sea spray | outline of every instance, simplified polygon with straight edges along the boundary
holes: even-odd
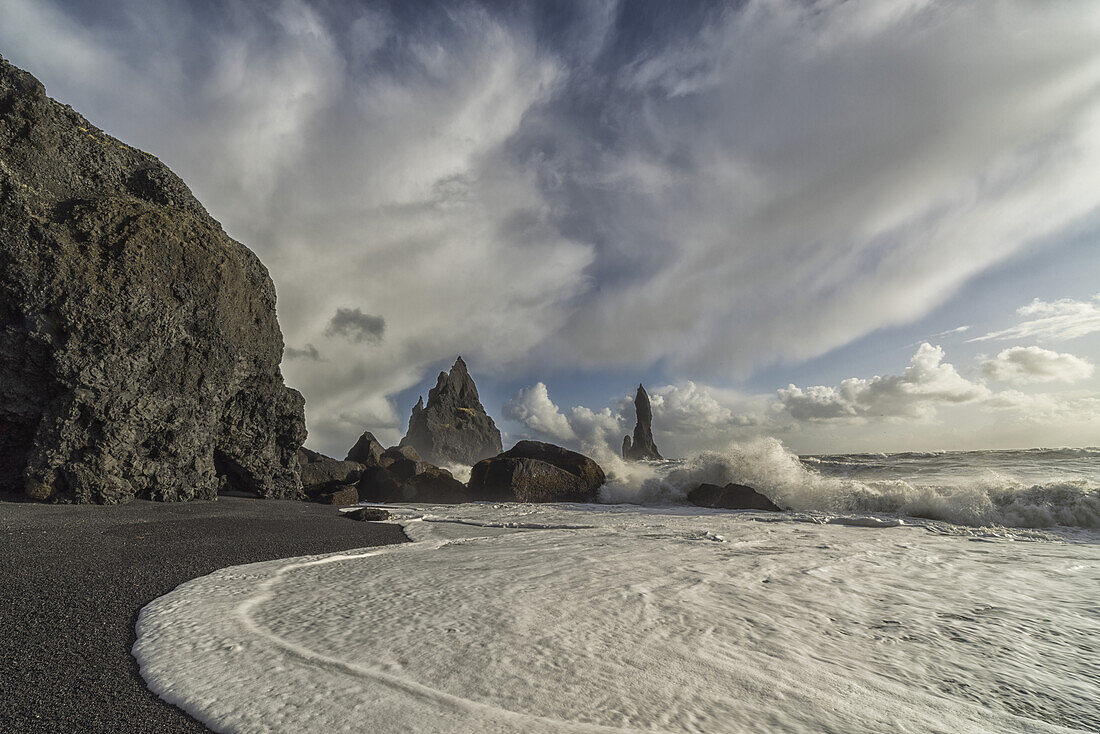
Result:
[[[1100,529],[1100,484],[1097,480],[1096,449],[1070,449],[1012,452],[987,452],[856,455],[800,458],[772,437],[742,443],[733,443],[723,452],[704,452],[681,460],[658,462],[625,462],[609,452],[597,452],[609,478],[599,498],[606,503],[663,504],[683,502],[687,492],[702,483],[723,485],[732,482],[750,485],[780,505],[793,510],[833,513],[874,513],[923,518],[973,526],[986,525],[1037,528],[1060,525]],[[1044,475],[1047,481],[1029,481]]]

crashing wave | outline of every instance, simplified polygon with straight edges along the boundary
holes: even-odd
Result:
[[[601,492],[601,501],[611,503],[662,504],[682,502],[687,492],[702,482],[723,485],[732,481],[752,486],[779,504],[794,510],[855,514],[881,514],[943,521],[962,525],[1034,528],[1065,526],[1100,529],[1100,487],[1095,478],[1071,474],[1042,482],[1028,482],[994,469],[998,455],[1013,453],[1053,460],[1061,458],[1090,459],[1100,455],[1098,449],[1041,449],[1025,452],[955,452],[970,455],[969,460],[943,453],[910,453],[886,456],[864,454],[862,462],[856,462],[857,455],[818,456],[815,463],[802,460],[778,441],[771,438],[731,445],[725,452],[705,452],[681,461],[625,463],[612,456],[600,456],[610,479]],[[906,479],[834,476],[826,465],[846,461],[864,470],[864,474],[889,474],[905,461]],[[923,472],[912,464],[917,459],[940,465],[929,466],[927,483],[913,477]],[[1054,470],[1048,466],[1042,470],[1049,476]]]

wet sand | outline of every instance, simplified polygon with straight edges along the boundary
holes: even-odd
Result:
[[[130,654],[138,612],[145,604],[188,580],[231,565],[402,542],[407,539],[398,525],[343,520],[335,507],[294,502],[222,497],[218,501],[173,504],[136,501],[128,505],[104,507],[0,502],[0,671],[0,732],[203,732],[205,727],[148,691]]]

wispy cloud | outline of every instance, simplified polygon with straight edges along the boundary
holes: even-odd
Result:
[[[277,282],[280,320],[289,344],[315,344],[323,363],[287,351],[286,378],[305,393],[312,441],[344,448],[364,426],[395,440],[404,423],[391,398],[458,353],[498,375],[529,374],[535,364],[570,369],[658,369],[671,384],[731,383],[762,366],[816,356],[878,329],[911,321],[940,305],[969,278],[1093,212],[1100,183],[1099,29],[1089,3],[905,3],[754,0],[739,4],[675,3],[641,14],[633,3],[548,3],[546,12],[503,10],[493,4],[313,3],[291,0],[259,5],[127,0],[0,0],[0,45],[12,60],[41,76],[52,93],[133,144],[150,150],[176,168],[230,233],[257,251]],[[362,348],[382,332],[330,324],[332,315],[349,304],[386,316],[384,348]],[[591,430],[611,430],[603,408],[586,417]],[[583,418],[564,411],[576,434]]]
[[[1062,341],[1076,338],[1100,331],[1100,293],[1083,302],[1071,299],[1061,299],[1050,302],[1036,298],[1029,304],[1018,309],[1017,314],[1028,318],[1014,326],[970,339],[969,343],[991,340],[1010,340],[1031,339],[1053,341]]]
[[[949,336],[963,333],[969,330],[972,326],[968,325],[964,325],[958,327],[937,333],[931,336],[934,338]]]

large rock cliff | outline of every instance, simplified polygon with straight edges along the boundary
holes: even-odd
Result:
[[[501,434],[481,404],[476,387],[462,358],[458,357],[449,373],[440,372],[436,386],[429,391],[427,405],[420,401],[413,407],[408,432],[399,445],[414,447],[424,459],[434,464],[462,464],[469,465],[502,452]]]
[[[108,136],[70,108],[48,98],[39,80],[0,59],[0,393],[0,490],[40,500],[117,503],[136,497],[163,500],[214,498],[221,489],[279,498],[296,498],[300,490],[296,451],[305,439],[302,396],[284,385],[279,369],[283,344],[275,312],[275,290],[267,271],[252,252],[226,235],[174,173],[152,156]]]

